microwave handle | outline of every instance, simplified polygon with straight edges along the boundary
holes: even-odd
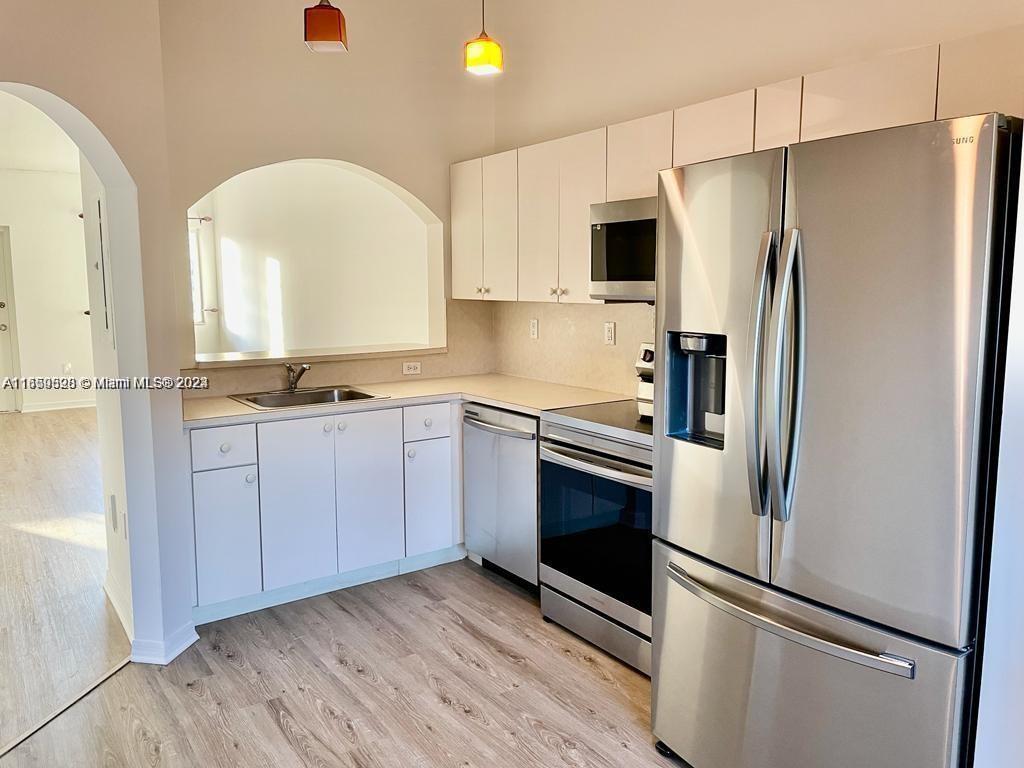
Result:
[[[583,460],[555,448],[545,445],[540,447],[540,453],[541,459],[589,474],[625,484],[648,491],[653,489],[653,477],[649,474],[627,472],[588,460]]]

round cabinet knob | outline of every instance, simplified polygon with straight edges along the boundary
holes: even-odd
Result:
[[[324,424],[323,427],[323,431],[325,434],[333,431],[333,428],[331,424]]]
[[[0,324],[0,332],[3,332],[8,330],[8,326],[5,324]]]
[[[346,422],[342,421],[337,423],[337,428],[339,432],[343,432],[346,430],[347,426]]]
[[[570,290],[562,288],[564,289],[559,289],[559,295],[563,296],[568,294]]]
[[[410,448],[407,453],[408,458],[413,459],[415,458],[416,454],[416,453],[415,449],[411,448]]]
[[[483,290],[483,292],[485,295],[490,293],[490,288],[488,287],[484,287]]]
[[[478,294],[482,294],[483,292],[483,288],[481,287],[477,287],[476,289],[476,293]]]
[[[558,289],[554,287],[550,288],[550,295],[553,296],[557,296],[558,294]]]
[[[245,482],[250,485],[256,482],[258,476],[254,473],[250,473],[245,476]]]
[[[226,442],[220,445],[219,450],[222,454],[226,454],[230,452],[231,448],[231,444]]]
[[[428,429],[432,427],[432,418],[428,417],[424,419],[424,426]]]

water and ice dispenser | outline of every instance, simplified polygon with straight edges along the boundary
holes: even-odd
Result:
[[[666,430],[669,437],[719,449],[724,449],[724,432],[727,346],[725,335],[682,332],[668,332],[666,342],[667,355],[666,378]]]

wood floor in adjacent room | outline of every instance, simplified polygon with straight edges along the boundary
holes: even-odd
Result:
[[[0,414],[0,749],[74,698],[130,653],[129,642],[102,588],[106,569],[105,528],[95,409],[87,408],[46,412]]]
[[[656,754],[649,729],[650,680],[555,625],[543,623],[534,598],[467,560],[217,622],[199,628],[200,641],[167,667],[131,664],[2,760],[0,766],[146,766],[374,768],[508,768],[570,766],[621,768],[674,765]]]

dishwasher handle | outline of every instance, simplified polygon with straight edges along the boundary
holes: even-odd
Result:
[[[474,427],[500,436],[528,440],[536,440],[537,437],[536,432],[530,432],[512,428],[497,425],[482,421],[464,414],[463,419],[464,424],[468,424]]]

